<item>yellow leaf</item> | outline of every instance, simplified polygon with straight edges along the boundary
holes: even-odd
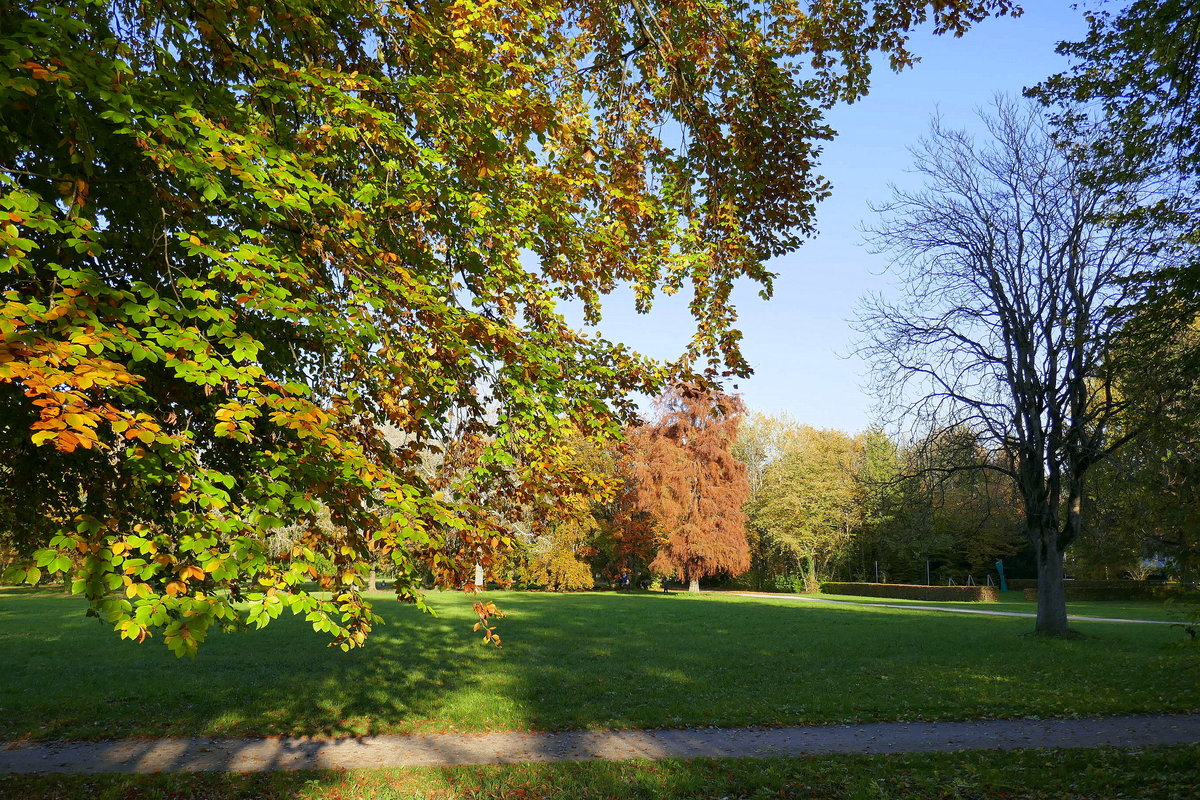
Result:
[[[56,436],[58,432],[51,430],[40,430],[33,434],[31,438],[32,444],[39,446],[53,440]]]

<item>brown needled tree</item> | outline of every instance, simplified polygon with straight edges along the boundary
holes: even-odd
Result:
[[[742,507],[750,495],[744,465],[730,454],[745,407],[739,398],[683,382],[669,389],[657,402],[658,418],[654,424],[635,430],[633,437],[637,453],[634,470],[637,481],[637,506],[654,518],[662,540],[651,568],[658,572],[677,574],[689,584],[689,592],[699,592],[699,579],[720,572],[743,573],[750,565]]]

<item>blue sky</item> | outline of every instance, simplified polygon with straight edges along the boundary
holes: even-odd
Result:
[[[1023,17],[986,20],[958,40],[919,32],[911,45],[922,61],[899,75],[883,67],[875,71],[871,93],[858,103],[833,110],[829,119],[840,135],[825,147],[820,170],[833,184],[833,196],[819,207],[819,235],[795,252],[771,261],[770,268],[778,274],[774,299],[764,303],[750,286],[736,294],[744,351],[756,372],[737,386],[752,411],[787,412],[800,423],[853,431],[864,429],[874,418],[865,365],[850,354],[857,335],[850,325],[859,298],[870,292],[887,292],[886,260],[863,249],[861,225],[872,216],[867,203],[888,198],[888,184],[910,185],[908,148],[924,133],[934,112],[956,127],[977,128],[976,111],[1000,92],[1016,94],[1067,65],[1054,51],[1057,41],[1079,39],[1084,29],[1081,15],[1068,0],[1026,0]],[[598,328],[608,337],[656,358],[676,358],[693,330],[684,298],[660,298],[650,315],[639,315],[617,297],[605,304],[605,318]]]

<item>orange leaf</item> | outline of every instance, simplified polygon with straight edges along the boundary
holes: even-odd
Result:
[[[199,567],[194,565],[190,565],[182,569],[179,574],[183,580],[196,579],[202,579],[206,576],[204,570]]]

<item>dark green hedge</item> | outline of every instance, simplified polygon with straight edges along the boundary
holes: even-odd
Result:
[[[1009,590],[1014,591],[1023,591],[1027,589],[1036,589],[1037,585],[1037,578],[1030,579],[1026,578],[1009,578],[1006,582]]]
[[[998,590],[991,586],[935,586],[896,584],[826,582],[821,584],[821,592],[827,594],[892,598],[901,599],[935,601],[998,602]]]
[[[1200,591],[1178,584],[1130,581],[1064,581],[1066,596],[1071,599],[1084,600],[1152,600],[1185,599],[1200,596]],[[1023,588],[1024,597],[1028,600],[1037,600],[1037,588]]]

